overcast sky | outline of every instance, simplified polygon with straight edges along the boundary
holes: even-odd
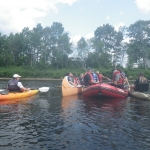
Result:
[[[113,26],[117,29],[118,27],[123,25],[128,27],[129,25],[134,23],[139,20],[150,20],[150,0],[0,0],[0,33],[8,35],[12,32],[15,34],[17,32],[21,32],[24,27],[28,27],[31,29],[39,23],[44,27],[51,26],[53,22],[58,22],[62,23],[63,27],[64,27],[66,32],[69,32],[70,36],[78,40],[82,36],[86,38],[91,37],[96,29],[100,26],[104,24],[108,23]]]

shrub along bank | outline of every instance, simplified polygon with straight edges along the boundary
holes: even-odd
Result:
[[[85,72],[84,70],[80,68],[66,69],[57,69],[59,70],[53,69],[46,69],[40,70],[35,68],[17,67],[10,67],[8,68],[0,67],[0,78],[10,78],[14,75],[12,74],[17,74],[21,75],[22,78],[48,78],[59,79],[63,77],[64,77],[67,72],[72,72],[75,76],[79,76],[81,72],[82,73],[86,73]],[[126,74],[130,80],[135,79],[137,78],[137,74],[140,72],[143,72],[146,78],[148,78],[150,81],[150,70],[138,69],[137,68],[131,69],[123,68],[125,69],[122,69]],[[111,78],[112,70],[114,69],[110,68],[109,69],[103,68],[94,68],[93,67],[94,71],[98,71],[103,74],[103,75],[108,77]]]

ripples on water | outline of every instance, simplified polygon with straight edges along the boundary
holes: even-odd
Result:
[[[150,149],[150,102],[145,100],[140,100],[128,97],[124,99],[93,98],[78,96],[61,97],[61,88],[55,88],[55,85],[60,85],[60,81],[54,82],[45,82],[43,81],[39,82],[33,81],[31,82],[25,82],[26,85],[35,88],[35,87],[50,86],[50,91],[46,93],[41,93],[33,97],[26,99],[11,101],[0,102],[0,150],[21,150],[63,150],[61,149],[71,150],[137,150]]]

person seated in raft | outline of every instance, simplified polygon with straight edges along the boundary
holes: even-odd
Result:
[[[120,71],[121,75],[122,74],[124,78],[124,84],[126,85],[126,89],[127,87],[130,91],[130,87],[127,76],[126,76],[125,72],[124,72],[120,69],[117,70]]]
[[[98,76],[97,75],[94,71],[93,69],[91,70],[93,78],[95,82],[99,82]]]
[[[74,86],[77,87],[78,86],[77,81],[74,76],[71,72],[68,72],[66,75],[69,83]]]
[[[120,70],[120,72],[124,77],[125,79],[126,77],[125,71],[124,73],[122,70],[122,69],[118,69],[119,72]]]
[[[137,74],[138,76],[139,77],[135,80],[134,85],[133,83],[130,87],[131,91],[132,91],[136,88],[137,84],[148,84],[148,82],[147,78],[145,78],[143,73],[142,72]]]
[[[124,76],[119,72],[121,71],[115,70],[113,72],[113,77],[112,81],[113,81],[112,85],[119,87],[117,88],[125,89],[124,80]]]
[[[98,75],[99,82],[103,82],[103,79],[107,79],[108,81],[112,81],[107,77],[106,77],[99,73],[99,71],[96,71],[97,77]]]
[[[85,86],[87,86],[99,83],[99,81],[96,82],[96,80],[95,82],[92,74],[92,70],[91,72],[92,69],[89,67],[88,66],[87,71],[84,76],[84,82]]]
[[[29,88],[25,88],[19,80],[20,77],[22,77],[17,74],[14,74],[12,79],[10,80],[9,81],[7,87],[7,88],[9,91],[10,92],[21,92],[28,91],[31,89]]]

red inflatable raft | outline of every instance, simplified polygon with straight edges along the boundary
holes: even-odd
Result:
[[[87,87],[83,90],[82,95],[85,96],[101,96],[99,95],[109,97],[123,98],[128,96],[128,91],[126,91],[122,89],[116,87],[105,83],[101,83],[99,84],[95,84]]]

